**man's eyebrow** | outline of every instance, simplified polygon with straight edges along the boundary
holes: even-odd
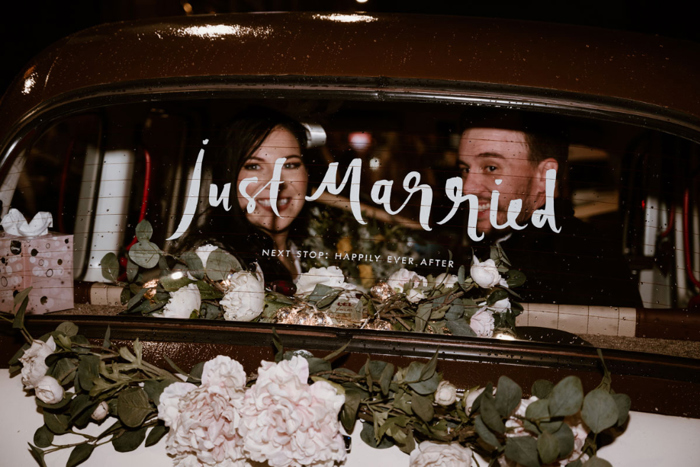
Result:
[[[499,153],[491,152],[484,152],[476,155],[476,157],[483,158],[494,158],[505,159],[507,158],[503,155]]]
[[[493,158],[506,160],[506,157],[499,153],[491,152],[484,152],[476,155],[475,157],[480,158]],[[458,160],[458,165],[469,165],[461,159]]]

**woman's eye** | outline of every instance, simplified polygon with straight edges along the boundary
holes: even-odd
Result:
[[[300,168],[302,164],[299,162],[286,162],[284,166],[285,169],[296,169]]]
[[[470,170],[469,167],[465,166],[461,166],[460,168],[460,172],[463,174],[468,174]]]
[[[257,170],[260,168],[258,164],[252,163],[251,164],[247,164],[242,167],[246,170]]]
[[[486,166],[486,171],[491,172],[493,172],[497,170],[497,167],[495,166]]]

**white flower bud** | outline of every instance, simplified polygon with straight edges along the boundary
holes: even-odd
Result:
[[[107,402],[103,401],[95,408],[95,409],[92,414],[91,418],[96,421],[100,421],[104,419],[108,414],[109,412],[109,408]]]
[[[442,380],[439,384],[435,392],[435,402],[440,405],[444,406],[448,406],[452,404],[456,401],[457,395],[457,388],[447,380]]]

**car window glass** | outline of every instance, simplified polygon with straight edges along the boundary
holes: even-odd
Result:
[[[104,282],[99,261],[110,251],[122,258],[135,241],[138,222],[148,219],[154,228],[151,240],[169,254],[189,249],[198,233],[210,235],[246,261],[284,256],[301,273],[313,267],[339,266],[349,281],[366,289],[404,267],[425,276],[457,271],[475,258],[487,260],[492,245],[498,245],[528,280],[516,290],[524,304],[519,326],[550,328],[582,335],[635,336],[634,308],[671,309],[692,307],[700,281],[700,216],[696,208],[698,155],[696,144],[659,131],[600,120],[450,104],[320,99],[216,99],[109,106],[38,125],[15,150],[6,167],[1,193],[4,215],[12,206],[30,218],[41,210],[53,214],[53,230],[74,235],[74,279],[83,282]],[[256,225],[266,232],[285,230],[289,237],[288,249],[265,243],[249,243],[250,226],[235,224],[233,211],[244,212],[251,200],[240,193],[241,172],[269,181],[278,156],[266,149],[238,168],[221,166],[231,143],[228,136],[236,119],[263,108],[276,110],[305,125],[304,148],[284,147],[288,165],[279,165],[285,179],[276,207],[291,214],[289,224],[280,227],[270,204],[269,188],[261,188],[256,206],[262,211]],[[299,205],[284,185],[303,191]]]

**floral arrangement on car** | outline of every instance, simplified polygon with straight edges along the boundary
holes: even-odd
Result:
[[[351,434],[360,420],[362,441],[376,448],[395,446],[409,455],[410,467],[462,466],[479,465],[477,454],[490,465],[537,467],[541,466],[602,467],[611,465],[596,455],[599,434],[625,425],[630,407],[630,397],[611,390],[611,377],[603,361],[604,376],[599,386],[586,394],[578,377],[568,376],[556,384],[540,379],[533,384],[530,397],[524,400],[522,387],[504,375],[494,384],[459,390],[437,371],[437,353],[428,361],[415,361],[400,369],[389,362],[368,359],[358,372],[332,365],[344,348],[320,359],[305,351],[285,352],[278,336],[274,334],[275,362],[262,361],[257,373],[247,374],[237,361],[222,355],[194,366],[188,373],[165,357],[172,370],[163,369],[145,361],[142,344],[137,340],[118,348],[111,343],[109,327],[101,345],[90,342],[72,322],[61,323],[55,331],[33,340],[23,323],[29,288],[15,297],[14,316],[4,313],[0,316],[22,332],[27,342],[10,361],[10,374],[20,373],[25,390],[34,393],[45,423],[36,430],[29,450],[39,465],[45,466],[45,455],[64,449],[71,449],[66,467],[74,467],[89,458],[98,446],[111,443],[117,452],[126,452],[154,445],[163,439],[174,465],[197,467],[220,465],[248,467],[254,462],[271,467],[334,466],[346,460],[348,449],[343,432]],[[63,443],[58,438],[68,433],[79,441]]]
[[[370,261],[359,259],[353,253],[362,252],[365,258],[385,258],[389,256],[410,258],[417,262],[419,258],[418,250],[424,250],[425,246],[417,231],[411,231],[402,225],[385,223],[369,217],[367,224],[359,224],[351,213],[344,210],[327,208],[322,210],[314,206],[310,211],[308,230],[308,237],[302,241],[302,247],[307,250],[325,253],[312,258],[308,257],[302,258],[302,266],[306,269],[328,267],[334,265],[340,267],[345,273],[351,283],[369,288],[375,283],[376,278],[386,278],[401,268],[400,264],[383,261]]]
[[[457,274],[446,273],[425,277],[403,268],[366,290],[347,282],[341,269],[336,266],[314,268],[296,278],[294,294],[286,295],[266,286],[262,271],[258,268],[254,271],[245,270],[233,255],[213,245],[206,245],[178,256],[167,254],[150,240],[153,231],[149,221],[142,221],[136,228],[137,241],[129,251],[125,275],[120,276],[119,261],[115,254],[109,253],[101,260],[103,275],[108,279],[123,286],[122,301],[126,306],[124,313],[185,319],[195,318],[357,328],[486,337],[492,337],[495,331],[511,335],[515,327],[515,318],[523,310],[514,288],[524,283],[526,277],[520,271],[510,269],[510,263],[500,247],[491,248],[491,258],[481,261],[474,256],[468,275],[464,266],[460,267]]]

